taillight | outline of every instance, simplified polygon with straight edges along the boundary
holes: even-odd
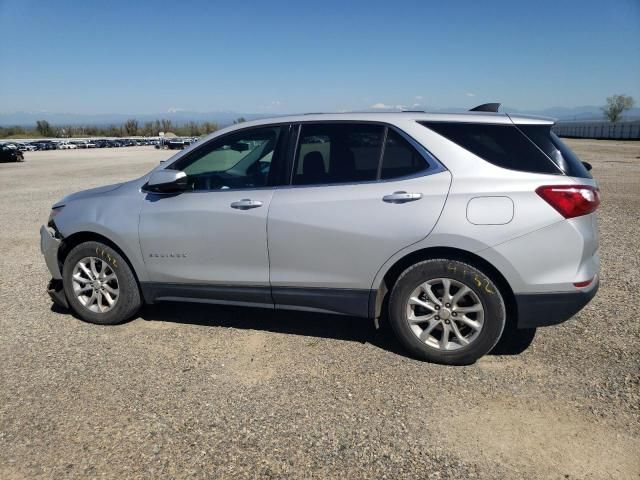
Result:
[[[594,212],[600,203],[599,189],[588,185],[550,185],[548,186],[542,186],[536,189],[536,193],[567,219],[585,215]]]

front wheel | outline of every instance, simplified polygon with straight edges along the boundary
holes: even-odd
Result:
[[[63,283],[65,294],[70,306],[78,316],[87,322],[106,325],[117,324],[129,319],[139,308],[141,304],[141,298],[137,282],[131,269],[125,260],[115,249],[103,243],[91,241],[80,244],[73,248],[66,257],[63,268]]]
[[[506,317],[504,300],[498,288],[490,278],[476,267],[460,261],[444,259],[435,259],[421,262],[409,268],[401,274],[393,288],[389,303],[390,323],[397,337],[410,353],[419,358],[436,363],[455,365],[464,365],[473,363],[492,349],[500,339],[505,325]]]

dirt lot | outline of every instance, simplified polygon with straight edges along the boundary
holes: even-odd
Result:
[[[39,252],[38,226],[47,219],[51,203],[72,191],[131,178],[150,169],[170,153],[144,148],[26,153],[26,164],[0,164],[0,478],[390,478],[500,478],[640,479],[640,142],[568,141],[584,160],[592,162],[604,196],[600,212],[602,272],[600,293],[587,308],[562,326],[540,329],[529,349],[518,355],[490,355],[470,367],[441,367],[406,358],[386,328],[376,332],[369,321],[342,317],[209,306],[164,305],[145,308],[138,319],[119,327],[102,327],[86,324],[52,307],[44,289],[49,276]]]

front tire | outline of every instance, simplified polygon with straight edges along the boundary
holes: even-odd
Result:
[[[464,262],[446,259],[434,259],[421,262],[409,268],[402,273],[393,287],[389,303],[389,320],[395,334],[406,349],[415,357],[435,363],[454,365],[465,365],[473,363],[492,349],[500,339],[506,322],[505,303],[500,291],[491,278],[477,268]]]
[[[63,268],[63,285],[66,297],[71,308],[82,320],[92,323],[106,325],[112,325],[121,323],[129,319],[137,312],[141,305],[141,297],[136,279],[129,265],[117,251],[104,243],[92,241],[80,244],[73,248],[66,257]]]

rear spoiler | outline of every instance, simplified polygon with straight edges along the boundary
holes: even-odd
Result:
[[[496,113],[501,105],[500,103],[487,103],[475,107],[469,110],[470,111],[485,112],[492,112]]]

